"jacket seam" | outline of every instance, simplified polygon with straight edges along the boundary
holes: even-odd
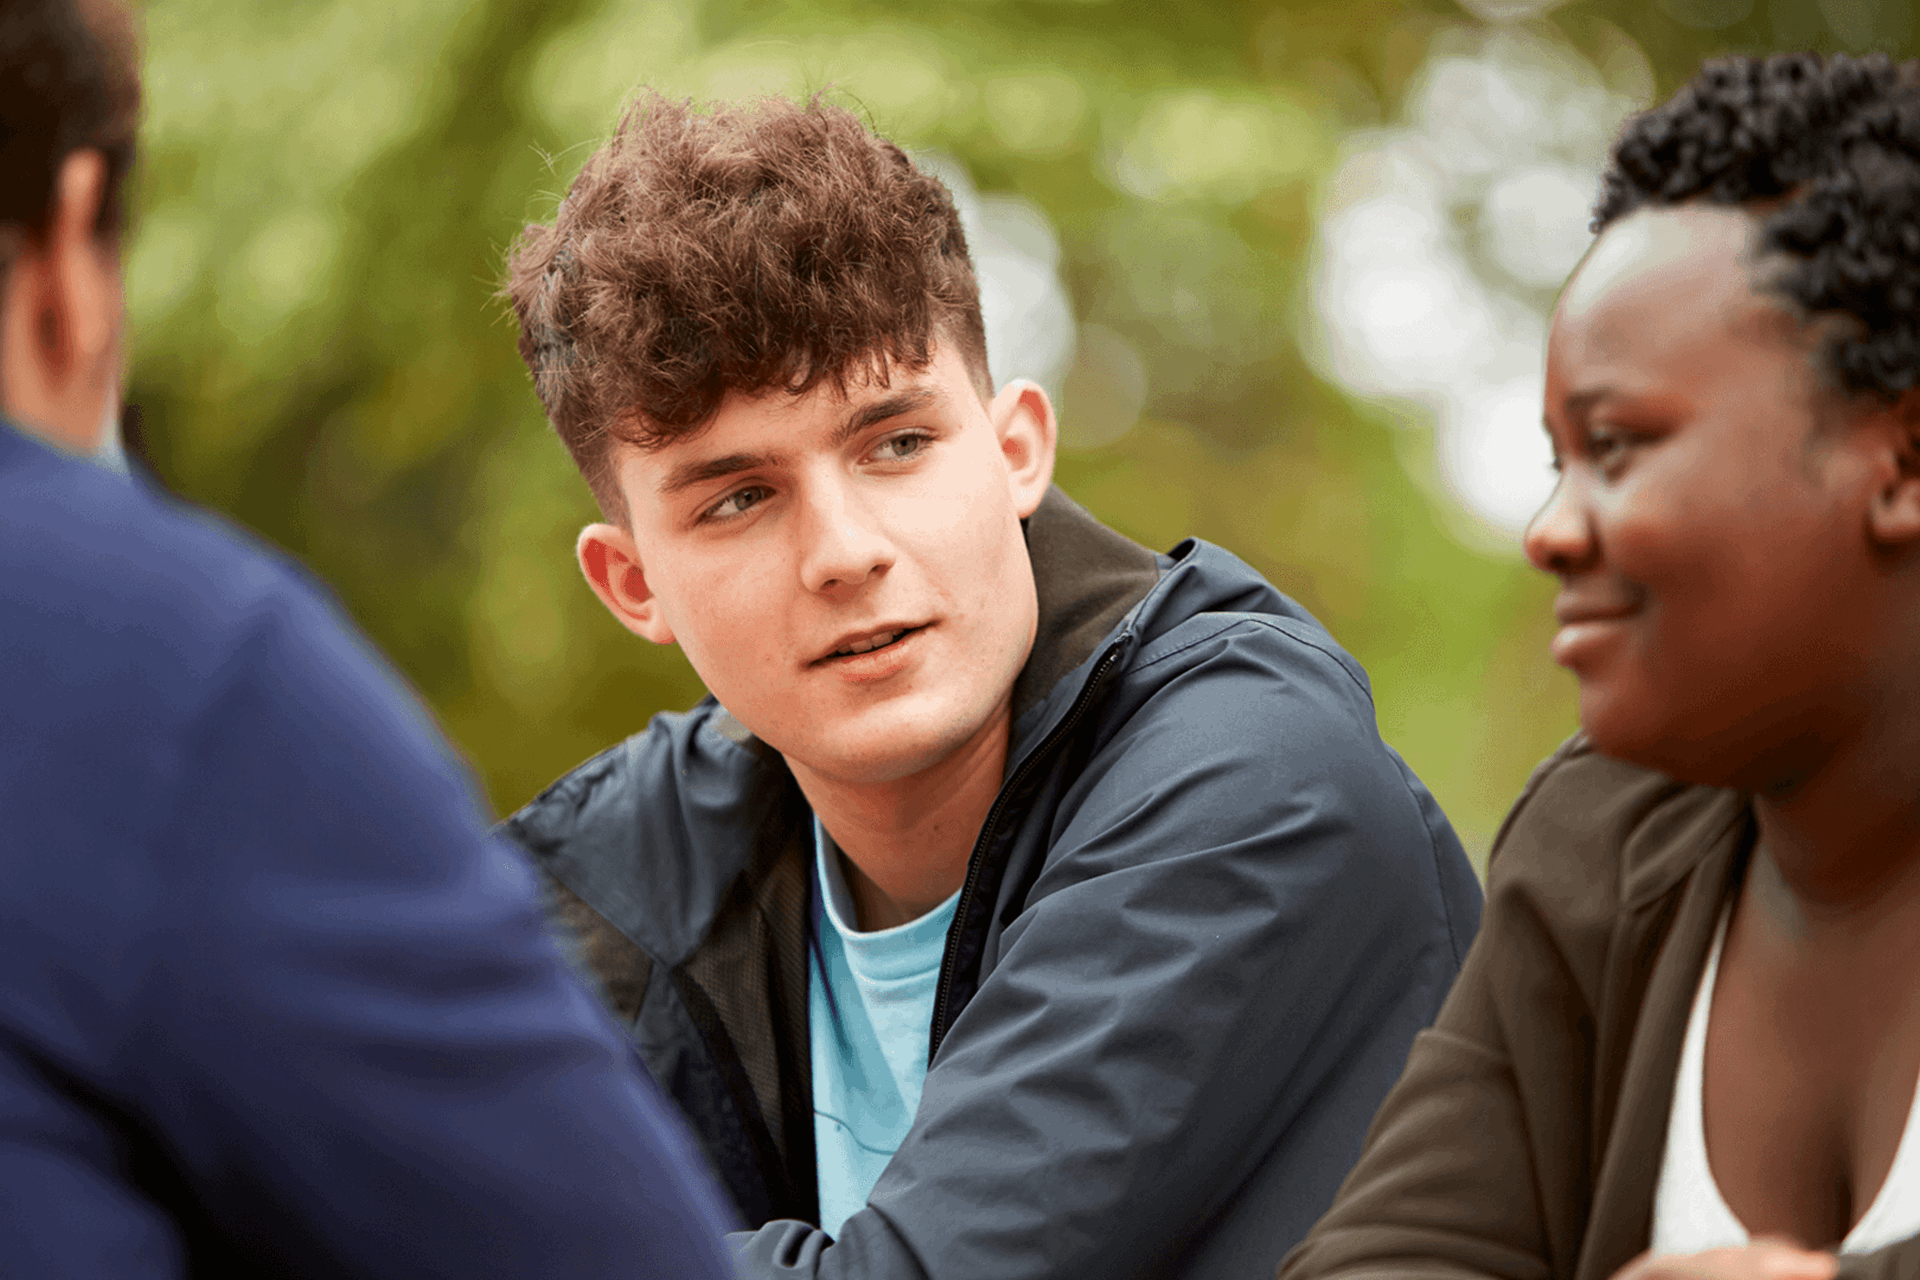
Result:
[[[1412,802],[1428,839],[1430,862],[1433,874],[1433,884],[1447,930],[1451,954],[1457,967],[1465,952],[1444,886],[1441,870],[1442,851],[1438,847],[1432,827],[1406,779],[1405,772],[1401,771],[1400,779],[1402,787]]]
[[[1231,618],[1214,630],[1196,637],[1166,652],[1140,662],[1133,670],[1143,671],[1220,636],[1237,627],[1249,626],[1271,631],[1302,647],[1315,651],[1330,661],[1367,699],[1371,707],[1372,703],[1371,691],[1349,671],[1336,652],[1328,647],[1317,643],[1265,618],[1253,616],[1237,616]]]
[[[1141,662],[1134,670],[1142,671],[1209,641],[1241,625],[1250,625],[1274,632],[1299,645],[1317,652],[1328,659],[1365,697],[1369,706],[1374,706],[1371,691],[1349,671],[1336,653],[1267,619],[1259,617],[1234,617],[1215,629],[1167,652]],[[1463,952],[1459,930],[1445,892],[1441,871],[1442,852],[1438,846],[1434,832],[1403,768],[1396,768],[1395,774],[1404,794],[1412,804],[1421,828],[1427,839],[1432,882],[1446,929],[1451,953],[1457,959]]]

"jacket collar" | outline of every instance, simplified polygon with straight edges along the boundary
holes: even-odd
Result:
[[[1035,642],[1012,692],[1011,720],[1017,723],[1067,676],[1091,657],[1097,647],[1158,581],[1162,565],[1153,553],[1101,524],[1057,487],[1051,487],[1025,525],[1039,606]]]

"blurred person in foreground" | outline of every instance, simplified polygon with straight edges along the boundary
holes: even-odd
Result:
[[[726,1212],[673,1114],[547,935],[535,878],[518,853],[488,837],[468,786],[418,708],[313,587],[280,560],[93,457],[111,449],[122,353],[120,223],[139,103],[135,42],[127,14],[102,0],[9,0],[0,10],[0,409],[0,1244],[0,1274],[92,1280],[245,1274],[315,1277],[721,1277]]]
[[[583,574],[617,620],[648,641],[679,644],[712,694],[687,714],[667,714],[562,779],[507,823],[550,874],[599,977],[757,1232],[736,1240],[748,1276],[857,1278],[1263,1277],[1329,1201],[1416,1030],[1436,1012],[1478,919],[1479,891],[1456,839],[1427,792],[1379,738],[1364,673],[1309,616],[1230,554],[1192,539],[1159,556],[1106,529],[1051,485],[1056,422],[1045,392],[1026,380],[991,389],[975,275],[949,192],[847,112],[820,100],[699,109],[645,94],[574,181],[551,226],[529,227],[512,256],[509,287],[538,394],[606,514],[576,544]]]
[[[1668,103],[1630,122],[1614,148],[1595,221],[1599,238],[1565,289],[1550,331],[1545,413],[1561,476],[1525,538],[1529,559],[1561,581],[1553,655],[1579,677],[1582,730],[1531,779],[1494,846],[1485,925],[1435,1029],[1421,1036],[1339,1200],[1281,1272],[1284,1276],[1737,1277],[1920,1276],[1920,653],[1920,64],[1803,55],[1712,62]]]

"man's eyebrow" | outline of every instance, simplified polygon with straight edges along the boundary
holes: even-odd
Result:
[[[895,393],[856,409],[834,432],[830,444],[836,448],[844,444],[854,436],[879,422],[924,408],[938,400],[940,395],[932,389],[922,388]]]
[[[779,460],[775,455],[762,453],[736,453],[715,458],[685,462],[675,466],[659,484],[658,491],[662,496],[670,497],[686,490],[726,476],[758,468],[776,466]]]
[[[777,455],[765,453],[737,453],[714,458],[684,462],[674,467],[658,485],[658,493],[669,498],[685,490],[726,476],[763,467],[777,466],[781,460]],[[831,447],[837,448],[859,432],[879,422],[926,407],[940,398],[935,390],[922,388],[902,391],[855,409],[831,436]]]

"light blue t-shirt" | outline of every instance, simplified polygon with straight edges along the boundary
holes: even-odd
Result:
[[[809,1003],[813,1103],[821,1228],[836,1237],[846,1219],[863,1206],[874,1184],[909,1130],[921,1096],[926,1072],[931,1015],[948,932],[958,900],[958,892],[922,917],[889,929],[861,933],[852,926],[857,917],[840,868],[837,850],[815,820],[817,884],[813,917],[814,956],[810,964]]]

